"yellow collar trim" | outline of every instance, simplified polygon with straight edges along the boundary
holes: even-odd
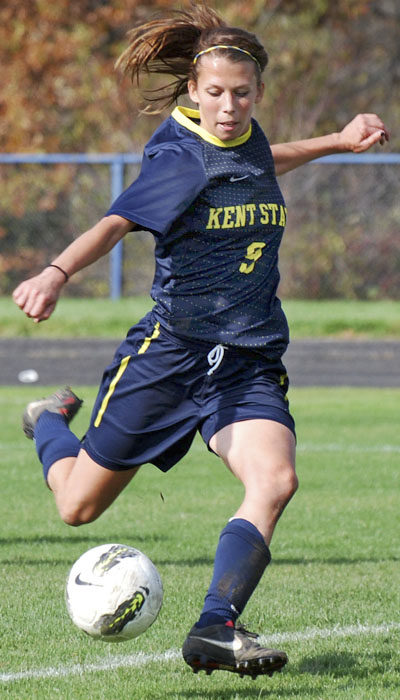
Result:
[[[246,133],[236,139],[224,141],[213,135],[197,124],[194,120],[200,118],[200,114],[198,110],[179,106],[177,106],[173,111],[171,116],[180,124],[191,131],[197,134],[206,141],[214,145],[225,148],[238,146],[246,142],[250,138],[252,131],[252,126],[251,123]]]

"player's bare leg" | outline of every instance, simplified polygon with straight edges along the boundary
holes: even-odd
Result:
[[[271,420],[257,419],[238,422],[224,428],[214,435],[210,441],[210,448],[220,456],[233,474],[243,483],[245,490],[244,500],[233,517],[246,519],[254,525],[262,534],[267,545],[269,545],[277,522],[284,509],[296,491],[298,484],[295,468],[295,436],[286,426]]]
[[[49,470],[47,482],[54,495],[57,507],[61,518],[69,525],[78,526],[92,521],[99,517],[112,503],[136,474],[140,467],[133,468],[125,471],[114,471],[106,469],[97,463],[82,449],[76,458],[65,458],[54,463]]]
[[[94,461],[80,446],[80,441],[69,429],[68,425],[77,413],[83,403],[69,387],[64,387],[45,398],[30,402],[26,407],[23,417],[23,431],[29,439],[36,439],[36,447],[42,460],[45,479],[49,487],[53,492],[61,518],[68,524],[76,526],[93,521],[113,502],[137,472],[139,466],[122,472],[106,469]],[[35,431],[40,420],[40,438]]]
[[[229,671],[254,678],[263,674],[271,675],[282,668],[287,662],[287,655],[282,651],[263,647],[256,641],[257,635],[250,633],[240,625],[235,624],[270,560],[269,545],[276,524],[284,508],[293,495],[297,487],[297,478],[295,472],[295,440],[291,431],[283,425],[267,420],[256,420],[238,422],[226,427],[214,435],[209,445],[224,461],[235,476],[242,481],[245,489],[244,500],[232,519],[222,532],[216,554],[213,579],[209,588],[200,619],[191,629],[182,649],[184,658],[194,671],[205,670],[208,675],[216,669]]]

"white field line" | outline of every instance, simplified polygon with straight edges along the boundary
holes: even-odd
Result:
[[[385,634],[396,631],[400,631],[400,624],[395,622],[372,626],[362,624],[352,625],[343,627],[337,626],[327,629],[312,628],[303,632],[277,633],[269,637],[260,634],[260,640],[263,644],[271,646],[284,643],[301,642],[311,641],[315,639],[325,639],[349,637],[354,637],[366,635],[378,635]]]
[[[336,443],[326,444],[300,443],[297,447],[297,452],[332,452],[355,453],[400,453],[400,445],[390,445],[392,444],[364,446],[358,445],[343,445]]]
[[[125,656],[119,655],[96,663],[82,664],[67,664],[62,666],[41,668],[12,673],[0,673],[0,682],[6,683],[29,679],[61,678],[89,673],[116,670],[120,668],[138,668],[154,663],[163,663],[174,662],[182,658],[180,650],[173,649],[160,654],[146,654],[142,652],[133,655]],[[400,623],[390,623],[373,626],[359,624],[345,627],[336,627],[328,629],[311,629],[301,632],[279,633],[269,636],[260,636],[261,643],[270,646],[293,642],[306,642],[317,639],[328,639],[368,635],[373,636],[400,631]]]

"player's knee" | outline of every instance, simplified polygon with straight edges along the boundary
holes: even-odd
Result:
[[[295,494],[298,488],[299,482],[294,468],[292,464],[283,464],[278,464],[272,469],[270,469],[263,480],[262,487],[264,491],[267,502],[274,502],[279,509],[283,509]]]
[[[296,473],[293,467],[289,465],[289,467],[283,470],[280,477],[279,483],[280,489],[282,496],[282,500],[286,503],[288,503],[297,491],[299,484],[298,478]]]
[[[92,522],[98,518],[101,513],[93,505],[69,504],[64,504],[59,506],[59,514],[64,523],[73,527],[78,527]]]

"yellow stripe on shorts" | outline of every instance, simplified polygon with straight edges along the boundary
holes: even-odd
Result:
[[[115,387],[125,371],[131,357],[130,354],[122,359],[118,371],[110,384],[109,390],[103,400],[94,423],[94,427],[99,427],[103,416],[107,408],[110,399],[115,390]]]
[[[131,358],[131,354],[122,359],[118,371],[110,384],[109,390],[103,400],[100,408],[94,422],[94,427],[99,427],[104,414],[107,408],[109,401],[115,390],[117,384],[124,373]],[[145,339],[138,351],[138,354],[144,354],[152,341],[160,336],[160,324],[158,321],[154,327],[153,334],[149,337],[145,337]]]
[[[153,340],[157,338],[160,334],[160,324],[161,323],[157,322],[154,327],[153,333],[150,337],[146,337],[142,345],[138,351],[138,354],[142,354],[145,353],[149,346],[152,341]]]
[[[280,386],[284,386],[286,381],[288,377],[287,373],[280,375]],[[287,403],[288,402],[288,398],[287,393],[284,397],[284,399]]]

